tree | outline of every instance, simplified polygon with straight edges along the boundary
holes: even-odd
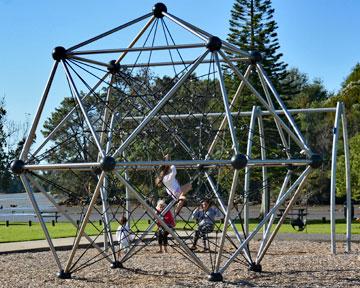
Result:
[[[360,132],[353,137],[349,140],[350,154],[350,173],[352,189],[351,190],[352,195],[352,199],[359,201],[360,199]],[[337,173],[336,192],[337,197],[344,197],[346,194],[345,171],[345,159],[344,155],[340,155],[337,164]]]
[[[286,66],[288,65],[281,61],[283,54],[278,52],[280,47],[276,30],[278,27],[276,22],[273,18],[274,10],[271,6],[271,0],[236,0],[231,11],[230,28],[230,32],[228,35],[229,42],[237,46],[244,51],[257,51],[262,53],[263,57],[263,67],[275,85],[278,86],[279,82],[287,76]]]

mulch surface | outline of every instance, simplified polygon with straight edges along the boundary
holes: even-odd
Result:
[[[360,243],[352,243],[352,251],[349,255],[344,252],[344,243],[337,243],[337,255],[330,254],[330,242],[302,241],[285,241],[277,240],[272,245],[261,263],[263,272],[259,273],[248,271],[246,266],[239,263],[232,263],[223,275],[224,282],[209,282],[205,273],[172,249],[166,254],[158,254],[155,246],[145,248],[124,264],[125,268],[121,269],[111,269],[109,262],[102,260],[73,274],[71,279],[59,279],[55,276],[58,269],[50,252],[25,253],[17,253],[0,255],[0,287],[129,287],[360,287]],[[64,267],[70,251],[60,251],[59,256]],[[91,257],[98,254],[96,250],[91,249],[85,257]],[[209,257],[208,253],[198,253],[199,257]],[[259,243],[255,243],[253,249]]]

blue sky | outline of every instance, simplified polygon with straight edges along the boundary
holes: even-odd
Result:
[[[1,37],[0,54],[0,91],[5,100],[9,119],[17,121],[25,121],[26,117],[33,118],[52,65],[51,51],[56,46],[69,47],[150,11],[155,1],[136,0],[130,1],[108,1],[80,0],[44,1],[0,0],[0,33]],[[278,31],[283,59],[291,67],[296,67],[307,74],[310,79],[318,78],[322,79],[326,88],[331,91],[338,91],[342,82],[360,58],[359,37],[360,18],[358,14],[360,10],[360,0],[307,0],[295,1],[273,0],[273,6],[276,10],[275,17],[279,27]],[[169,12],[224,39],[229,30],[230,11],[234,2],[233,0],[195,0],[168,1],[163,1],[167,6]]]

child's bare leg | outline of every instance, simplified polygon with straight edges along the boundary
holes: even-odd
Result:
[[[175,215],[178,215],[180,212],[185,203],[185,198],[180,198],[178,201],[178,202],[175,208]]]

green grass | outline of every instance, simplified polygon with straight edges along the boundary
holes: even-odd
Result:
[[[4,222],[0,222],[0,243],[36,240],[46,239],[39,223],[33,223],[30,228],[27,223],[11,223],[7,228]],[[330,222],[323,223],[320,221],[309,221],[304,231],[300,232],[295,231],[288,223],[283,224],[280,229],[280,233],[298,233],[321,234],[330,234]],[[52,238],[72,237],[76,235],[76,228],[71,224],[63,222],[59,222],[54,226],[47,222],[47,227]],[[94,225],[88,224],[85,231],[89,235],[98,235],[102,228],[97,221],[92,224]],[[338,220],[336,226],[336,234],[346,234],[346,223],[342,220]],[[141,220],[136,223],[136,227],[141,231],[145,231],[149,224],[146,220]],[[352,225],[352,234],[360,234],[360,224],[354,222]],[[179,220],[176,227],[178,229],[190,229],[189,225]],[[250,221],[250,232],[255,228],[257,224],[255,220]],[[112,229],[115,231],[118,225],[117,222],[112,222]],[[240,224],[236,224],[237,228],[241,231]],[[194,225],[194,222],[189,224]],[[133,228],[131,229],[135,230],[137,229]]]

